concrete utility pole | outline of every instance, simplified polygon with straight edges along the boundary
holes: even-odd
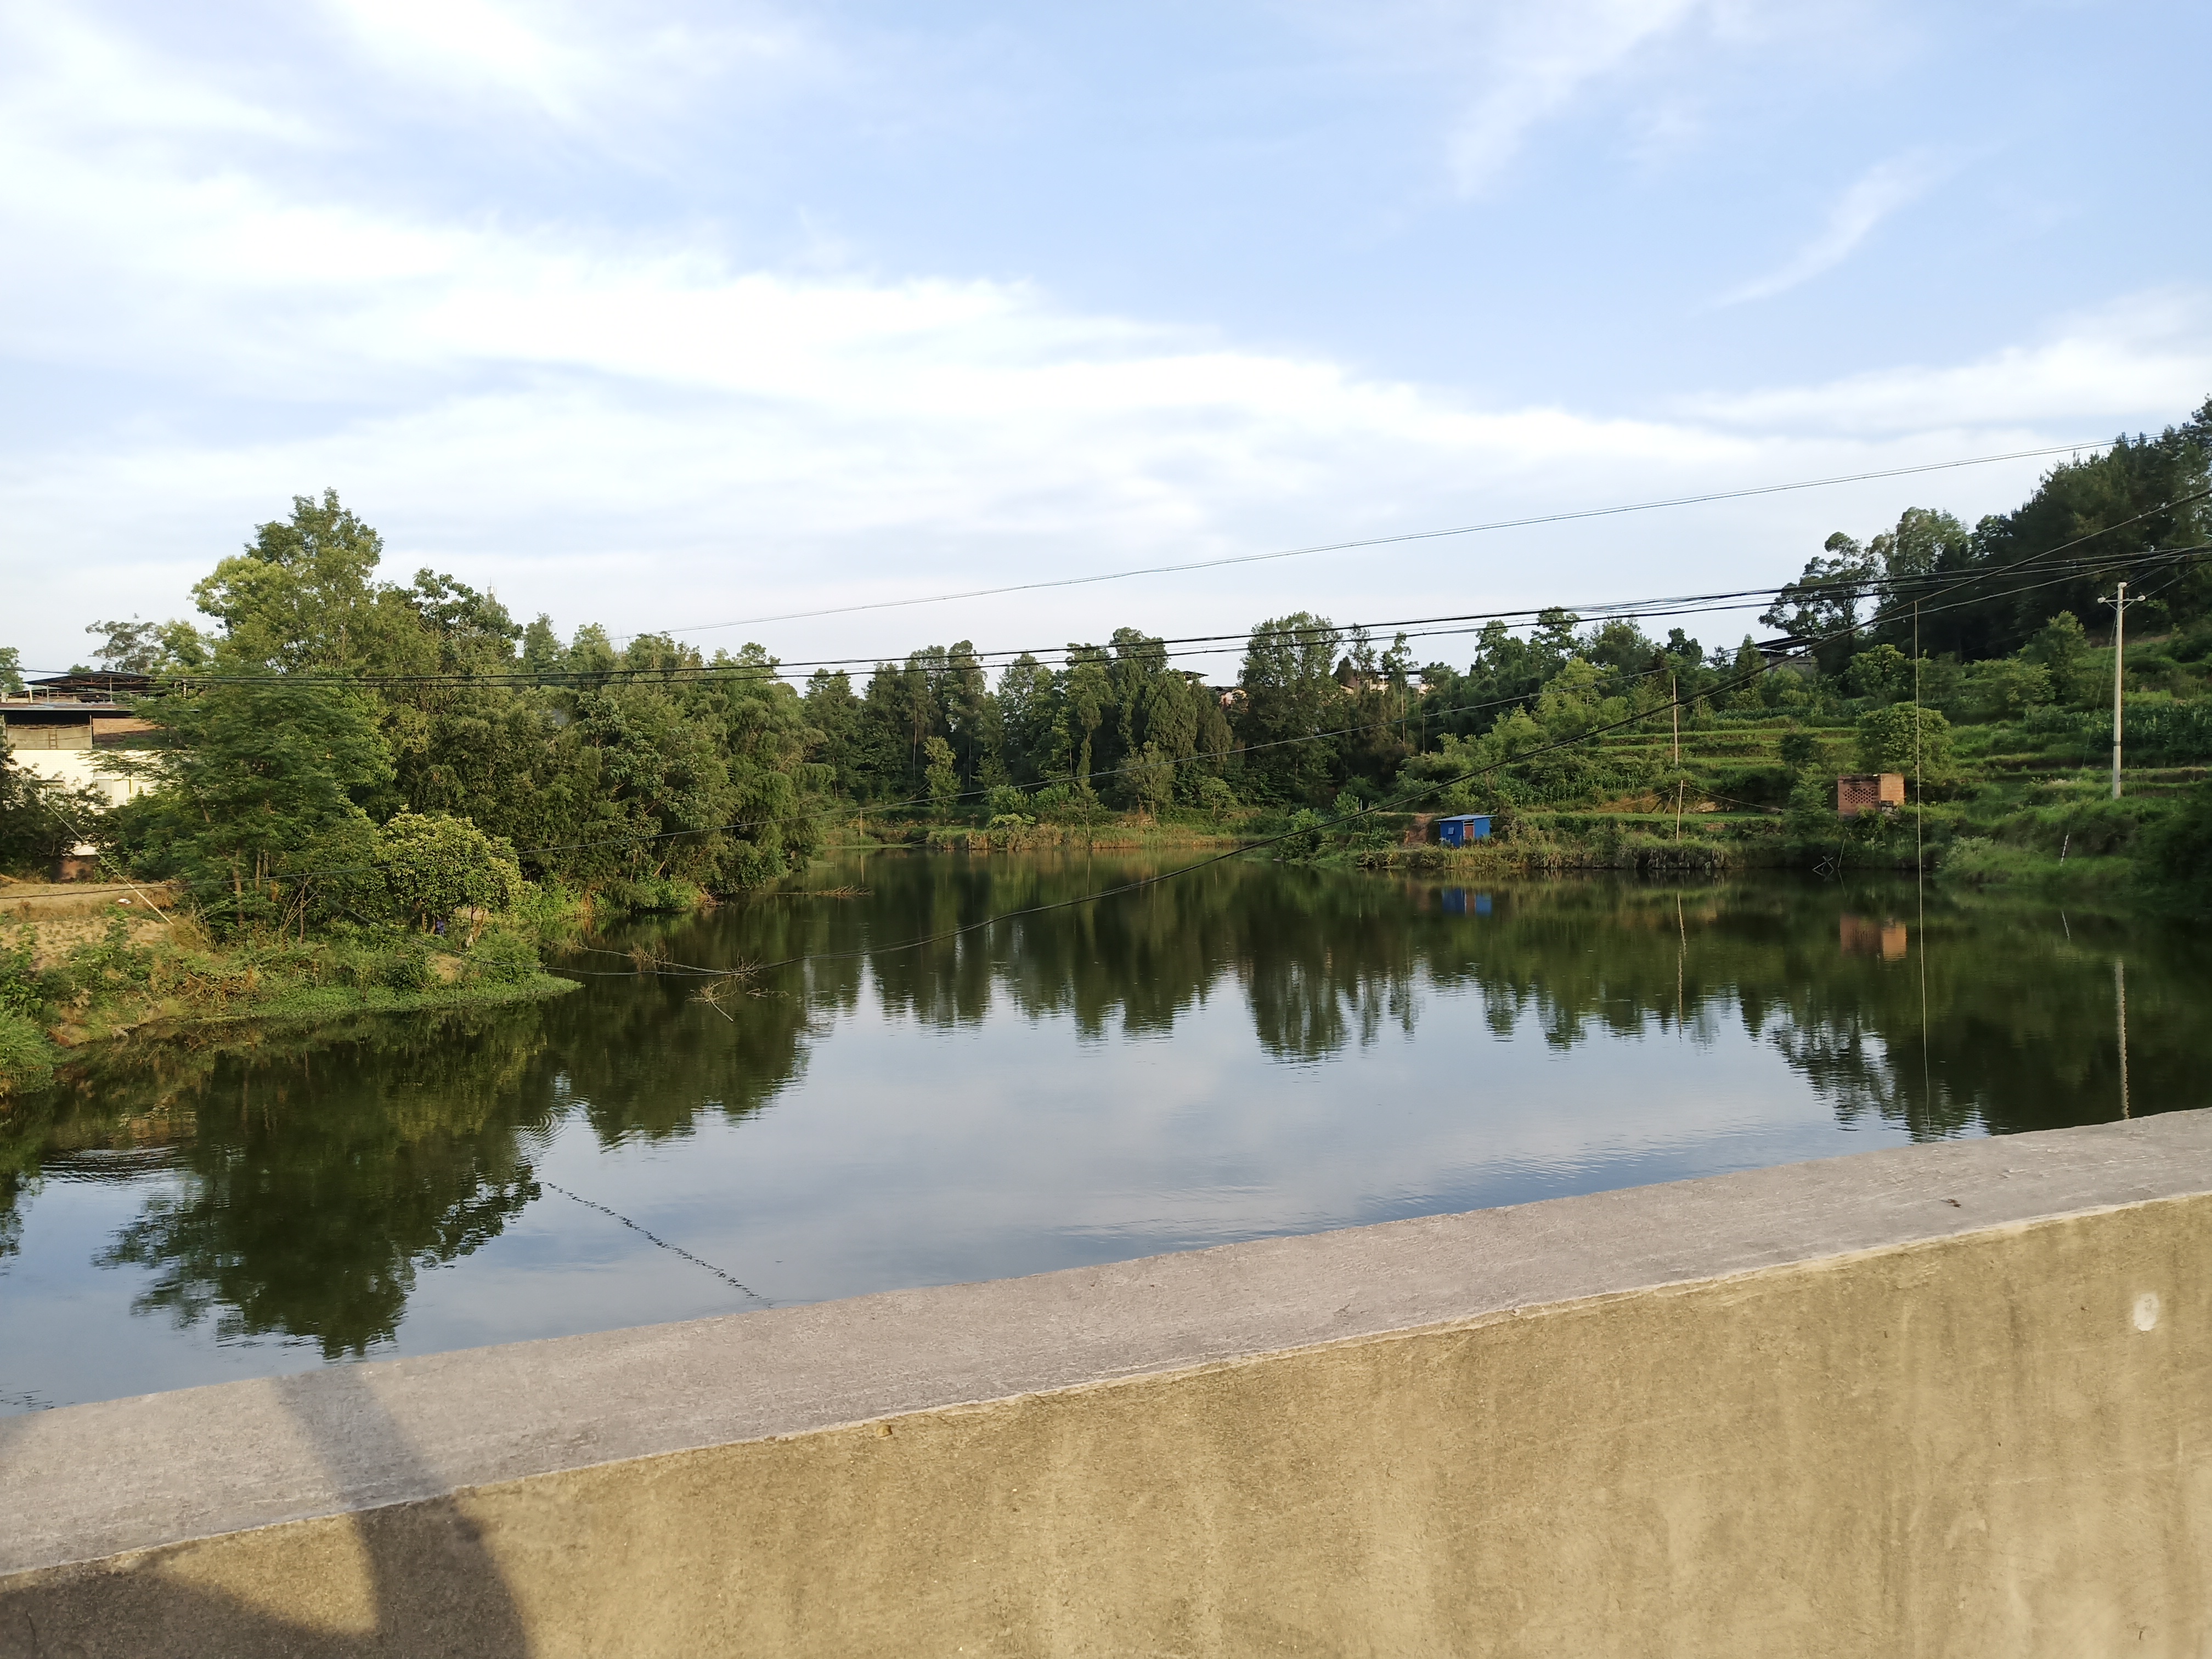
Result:
[[[1677,773],[1677,810],[1675,817],[1674,840],[1679,843],[1681,828],[1683,781],[1680,775],[1680,766],[1679,733],[1679,720],[1680,706],[1677,677],[1670,674],[1670,714],[1672,718],[1672,763]]]
[[[2114,726],[2112,766],[2112,798],[2118,800],[2122,795],[2124,635],[2124,607],[2128,604],[2126,582],[2121,581],[2117,584],[2117,596],[2106,601],[2115,609],[2113,708]]]

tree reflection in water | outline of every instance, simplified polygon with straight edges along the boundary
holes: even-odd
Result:
[[[118,1048],[73,1068],[58,1087],[0,1115],[0,1255],[12,1246],[21,1199],[46,1176],[138,1181],[149,1191],[100,1261],[146,1272],[137,1308],[237,1336],[305,1340],[335,1359],[391,1340],[421,1271],[460,1260],[496,1236],[540,1194],[532,1165],[558,1124],[580,1120],[605,1146],[679,1139],[708,1117],[748,1118],[802,1077],[810,1048],[862,1008],[938,1030],[1065,1020],[1079,1037],[1166,1033],[1209,998],[1241,994],[1265,1055],[1310,1064],[1419,1027],[1427,999],[1445,988],[1479,992],[1480,1016],[1500,1036],[1523,1032],[1558,1049],[1656,1030],[1706,1043],[1732,1018],[1774,1048],[1842,1121],[1881,1120],[1920,1138],[2060,1127],[2119,1115],[2112,961],[2128,959],[2130,1082],[2136,1111],[2200,1105],[2212,1036],[2197,1016],[2208,947],[2184,931],[2087,921],[2030,908],[1932,902],[1923,930],[1910,888],[1764,880],[1683,888],[1589,879],[1474,890],[1234,861],[1135,895],[1024,918],[919,949],[892,948],[927,933],[1095,890],[1140,866],[1079,855],[1018,859],[887,855],[813,876],[813,887],[866,886],[864,897],[771,896],[700,915],[641,921],[607,944],[711,967],[811,957],[758,975],[715,1008],[695,1001],[696,978],[611,976],[551,1003],[470,1015],[364,1020],[338,1032],[247,1031]],[[617,957],[578,957],[579,968],[612,968]]]

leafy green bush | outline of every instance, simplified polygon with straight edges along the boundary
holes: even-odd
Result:
[[[95,998],[145,985],[153,974],[157,954],[151,947],[134,943],[126,922],[119,917],[112,917],[100,939],[80,945],[70,952],[56,975],[66,991],[88,994]]]
[[[512,984],[525,981],[540,971],[540,960],[536,947],[529,939],[510,929],[495,927],[486,932],[469,951],[465,960],[465,971],[471,982],[494,984]]]
[[[372,860],[382,875],[392,911],[425,930],[467,907],[500,914],[510,910],[522,896],[524,884],[514,849],[507,841],[485,835],[466,818],[403,811],[377,830]]]
[[[1323,839],[1323,816],[1310,808],[1300,808],[1288,817],[1285,838],[1277,843],[1278,855],[1285,860],[1309,860],[1317,856],[1322,849]]]
[[[1911,775],[1917,767],[1930,782],[1948,777],[1954,758],[1950,722],[1938,711],[1910,704],[1894,704],[1863,715],[1856,726],[1856,755],[1861,769],[1870,773],[1895,772]]]
[[[419,937],[403,941],[383,957],[377,969],[377,975],[383,985],[395,990],[411,991],[428,989],[438,982],[428,943]]]
[[[2010,815],[1997,826],[1996,839],[2009,845],[2028,848],[2043,854],[2069,858],[2106,856],[2126,851],[2146,820],[2163,816],[2158,803],[2135,799],[2115,800],[2106,798],[2078,800],[2028,808]]]
[[[51,1078],[54,1052],[37,1022],[23,1013],[0,1008],[0,1096],[40,1087]]]
[[[2166,817],[2143,836],[2146,864],[2150,875],[2197,912],[2212,911],[2212,784],[2203,784],[2191,790]]]
[[[33,936],[27,927],[13,942],[0,946],[0,1012],[36,1021],[52,1000],[55,987],[51,978],[35,969]]]
[[[1887,702],[1909,696],[1912,679],[1912,660],[1892,645],[1881,642],[1853,657],[1845,672],[1845,683],[1853,695]]]
[[[1960,696],[1971,717],[1984,720],[2016,719],[2035,706],[2051,702],[2053,691],[2051,672],[2041,665],[2011,657],[1977,662],[1966,672]]]

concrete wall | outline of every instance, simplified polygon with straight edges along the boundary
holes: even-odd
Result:
[[[0,1421],[0,1655],[1262,1654],[2208,1655],[2212,1634],[2212,1113],[1947,1145],[1058,1273],[206,1388]]]
[[[115,769],[111,757],[89,746],[88,738],[82,747],[50,749],[21,746],[21,732],[11,730],[9,738],[19,744],[3,762],[70,790],[88,789],[104,797],[109,805],[118,805],[147,792],[152,786],[147,779]]]

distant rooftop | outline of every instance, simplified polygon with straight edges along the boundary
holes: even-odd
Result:
[[[152,677],[144,674],[84,671],[34,679],[28,682],[35,696],[40,690],[50,693],[70,692],[79,693],[94,692],[108,694],[144,691],[153,684]]]

